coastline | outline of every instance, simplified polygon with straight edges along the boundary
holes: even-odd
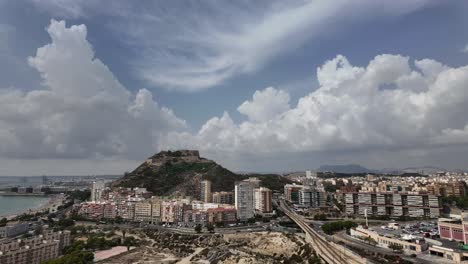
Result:
[[[0,192],[0,196],[19,196],[36,197],[38,196],[42,197],[46,197],[49,195],[42,193],[23,193],[5,192]]]
[[[43,198],[47,198],[45,201],[32,207],[18,212],[1,214],[0,218],[6,218],[10,220],[20,215],[25,214],[34,214],[39,212],[43,212],[57,206],[62,204],[63,196],[59,194],[55,194],[53,195],[42,195],[39,197]],[[8,197],[17,196],[21,196],[38,197],[38,195],[6,195]]]

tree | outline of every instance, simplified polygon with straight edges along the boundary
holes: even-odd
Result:
[[[75,251],[71,253],[63,256],[57,259],[45,261],[40,264],[89,264],[93,263],[94,258],[94,254],[90,252]]]
[[[327,223],[322,226],[322,230],[327,234],[332,234],[335,232],[343,230],[347,230],[349,229],[357,226],[357,223],[356,223],[352,221],[334,221],[336,222],[331,222]]]
[[[201,233],[202,229],[202,226],[199,224],[198,224],[194,227],[196,228],[194,228],[196,233]]]
[[[366,237],[362,239],[367,242],[369,244],[374,246],[378,244],[378,242],[376,240],[369,236]]]
[[[62,229],[65,229],[66,228],[74,225],[74,220],[67,218],[63,218],[65,219],[61,219],[57,222],[57,226]]]
[[[327,220],[327,216],[324,214],[316,214],[313,219],[316,220],[325,221]]]
[[[116,216],[114,220],[116,224],[121,224],[123,222],[123,218],[120,216]]]
[[[393,250],[394,251],[401,251],[403,248],[403,246],[399,244],[393,243],[392,242],[389,246],[389,248]]]
[[[128,237],[124,240],[123,245],[127,247],[127,251],[129,251],[131,246],[137,246],[138,242],[134,237],[130,236],[131,237]]]
[[[5,226],[6,225],[8,221],[7,218],[2,218],[0,221],[0,226]]]
[[[214,226],[210,224],[206,226],[207,231],[211,233],[212,232],[214,232]]]

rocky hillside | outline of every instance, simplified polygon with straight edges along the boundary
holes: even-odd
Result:
[[[192,150],[181,150],[179,151],[163,151],[149,158],[133,171],[129,173],[126,173],[124,177],[114,182],[113,186],[120,187],[144,187],[151,191],[156,195],[179,195],[183,196],[187,195],[198,197],[200,193],[200,181],[207,179],[212,182],[212,191],[233,191],[235,182],[246,178],[250,176],[259,177],[263,186],[276,190],[281,189],[282,185],[290,181],[278,175],[243,175],[234,173],[224,168],[213,161],[200,157],[198,151]]]

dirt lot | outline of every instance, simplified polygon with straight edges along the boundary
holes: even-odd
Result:
[[[152,242],[147,245],[100,262],[106,264],[128,263],[141,264],[185,264],[189,263],[202,264],[214,263],[223,264],[232,264],[237,263],[246,264],[295,263],[318,263],[314,257],[313,251],[308,244],[304,243],[303,239],[299,236],[274,232],[260,232],[229,234],[221,235],[216,234],[208,235],[184,235],[160,232],[147,233],[148,239]]]

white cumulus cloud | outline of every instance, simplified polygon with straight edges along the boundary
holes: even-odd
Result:
[[[108,157],[141,158],[158,149],[161,136],[169,131],[185,128],[185,121],[177,118],[170,109],[159,106],[149,90],[141,89],[134,95],[119,82],[105,64],[95,57],[91,44],[86,40],[87,30],[85,25],[66,27],[65,22],[52,20],[47,29],[52,42],[38,49],[36,55],[28,59],[29,64],[39,72],[43,80],[42,87],[26,92],[13,89],[0,89],[0,157],[5,158],[97,158]]]
[[[381,54],[371,60],[366,67],[353,66],[344,56],[339,55],[325,63],[316,70],[320,88],[299,99],[297,105],[290,108],[287,103],[289,98],[284,92],[271,88],[255,92],[253,99],[242,104],[238,110],[249,117],[248,121],[235,123],[228,114],[210,119],[196,134],[182,133],[171,133],[165,142],[167,146],[180,147],[196,147],[212,156],[228,152],[235,156],[250,155],[263,157],[281,153],[326,152],[332,150],[352,151],[356,150],[387,149],[403,150],[413,148],[435,148],[468,143],[468,66],[452,68],[430,59],[416,60],[412,68],[408,57],[400,55]]]
[[[284,112],[289,109],[289,102],[290,98],[288,93],[282,90],[278,90],[272,87],[269,87],[261,91],[256,91],[253,96],[252,101],[246,101],[239,106],[238,109],[239,112],[247,116],[250,120],[255,121],[266,121],[271,119]]]

